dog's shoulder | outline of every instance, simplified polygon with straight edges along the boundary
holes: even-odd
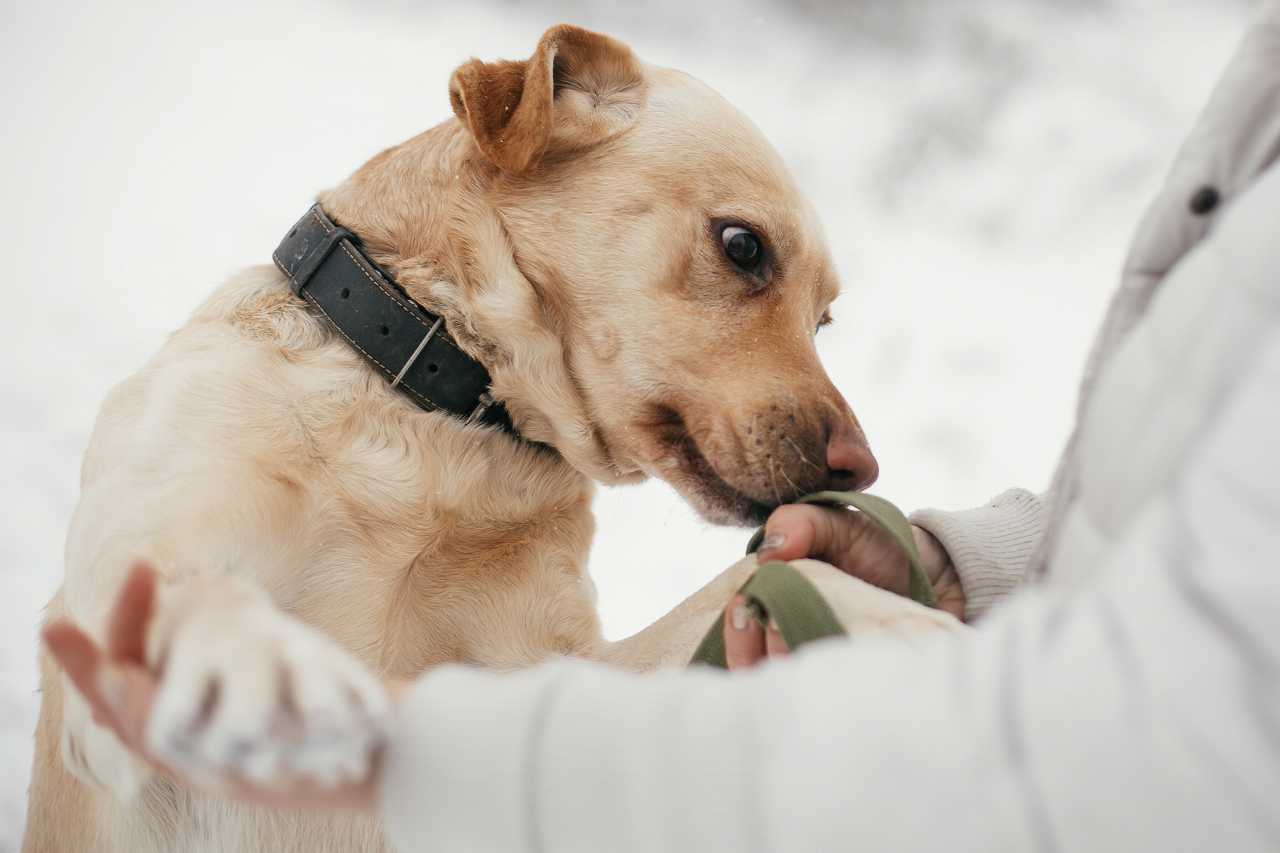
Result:
[[[208,451],[209,446],[251,452],[256,445],[280,446],[291,435],[300,446],[309,440],[298,433],[307,420],[302,409],[333,409],[368,372],[357,357],[291,293],[283,276],[271,266],[243,269],[220,286],[138,371],[109,390],[98,416],[82,470],[82,484],[87,484],[100,469],[119,469],[121,460],[151,456],[161,446],[171,453]]]
[[[333,337],[328,327],[306,308],[306,303],[293,294],[284,275],[273,266],[261,265],[242,269],[214,291],[195,312],[188,323],[189,327],[212,324],[224,326],[250,341],[262,342],[290,350],[306,350],[329,343]]]

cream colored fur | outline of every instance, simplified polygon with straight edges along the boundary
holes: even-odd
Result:
[[[639,670],[683,661],[753,563],[746,559],[655,626],[622,644],[603,642],[585,564],[592,533],[592,485],[662,476],[713,521],[748,522],[770,505],[828,483],[825,443],[836,432],[861,440],[857,422],[818,364],[811,336],[837,290],[819,225],[772,149],[743,117],[703,85],[677,72],[643,65],[617,42],[570,27],[551,29],[526,63],[468,63],[450,83],[456,118],[377,156],[320,201],[419,302],[442,315],[458,343],[485,363],[521,432],[553,452],[413,406],[291,294],[282,275],[270,265],[246,269],[221,286],[143,369],[109,393],[84,459],[81,494],[68,539],[65,581],[48,618],[71,617],[101,637],[107,610],[133,561],[151,560],[166,580],[149,652],[166,673],[149,736],[191,771],[282,767],[326,780],[363,773],[383,707],[365,666],[383,677],[407,679],[445,661],[518,668],[555,654],[585,655]],[[346,815],[271,813],[185,792],[148,773],[88,718],[84,704],[45,659],[26,851],[335,851],[381,849],[373,821]],[[852,628],[896,618],[931,630],[953,622],[814,563],[802,563]],[[727,264],[710,222],[744,221],[767,236],[776,261],[769,286],[757,293]],[[308,737],[286,750],[270,736],[283,704]]]

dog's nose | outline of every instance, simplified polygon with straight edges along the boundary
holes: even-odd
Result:
[[[879,473],[877,461],[863,439],[838,431],[833,432],[827,447],[827,461],[829,488],[844,491],[859,491],[867,488],[875,482]]]

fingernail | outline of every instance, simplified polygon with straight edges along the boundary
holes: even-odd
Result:
[[[731,623],[733,628],[738,631],[745,630],[747,626],[749,618],[747,607],[743,604],[736,604],[732,607],[731,614]]]
[[[759,551],[766,551],[775,550],[782,547],[785,543],[787,538],[785,534],[774,532],[765,536],[760,545]]]
[[[776,633],[780,633],[779,626],[774,618],[770,617],[769,622],[769,628]]]
[[[97,687],[103,699],[112,710],[119,711],[124,705],[127,687],[122,675],[112,667],[104,666],[97,675]]]

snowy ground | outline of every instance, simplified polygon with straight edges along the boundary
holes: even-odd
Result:
[[[0,136],[0,235],[6,250],[8,309],[0,315],[0,458],[7,497],[0,548],[0,853],[17,849],[35,713],[34,633],[39,610],[59,581],[63,533],[75,500],[78,461],[104,390],[134,369],[220,278],[240,265],[265,261],[279,235],[311,198],[378,150],[448,116],[447,73],[465,57],[526,57],[544,26],[566,19],[621,36],[649,61],[681,67],[712,84],[748,113],[776,143],[821,210],[847,290],[819,341],[829,368],[862,419],[883,466],[879,491],[906,505],[971,506],[1007,485],[1043,486],[1068,427],[1074,381],[1134,223],[1248,18],[1249,0],[901,0],[656,3],[374,2],[111,5],[6,0],[0,43],[0,87],[9,117]],[[616,637],[640,628],[737,556],[745,534],[705,527],[661,484],[602,492],[599,535],[592,559],[607,630]]]

